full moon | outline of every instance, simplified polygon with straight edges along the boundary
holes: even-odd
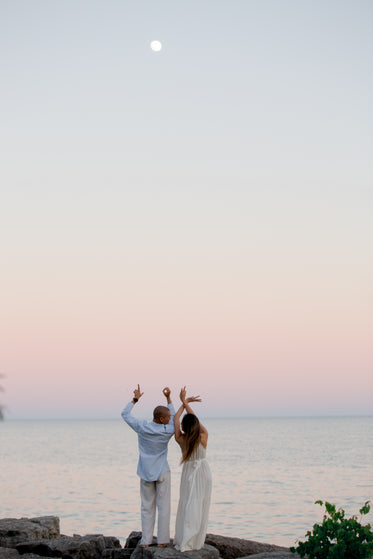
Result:
[[[152,42],[151,40],[150,46],[153,51],[158,52],[162,49],[162,44],[161,42],[157,40],[153,40]]]

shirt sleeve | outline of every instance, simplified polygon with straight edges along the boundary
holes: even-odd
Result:
[[[141,423],[138,419],[131,415],[131,412],[134,406],[133,402],[129,402],[125,407],[121,413],[121,415],[123,419],[134,431],[138,432],[140,428]]]
[[[170,415],[171,415],[169,424],[167,426],[167,431],[173,434],[175,432],[174,427],[174,417],[176,412],[175,411],[173,404],[171,403],[172,404],[168,404],[167,406],[170,411]]]

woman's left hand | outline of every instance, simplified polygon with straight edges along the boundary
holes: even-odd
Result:
[[[202,401],[200,397],[201,396],[193,396],[189,397],[185,400],[187,404],[188,403],[196,402],[200,402]]]

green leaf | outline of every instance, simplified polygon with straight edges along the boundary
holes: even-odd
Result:
[[[369,506],[370,501],[366,501],[364,505],[359,511],[361,515],[364,515],[369,513],[370,509],[370,504]]]
[[[298,546],[290,548],[292,553],[298,553],[302,558],[307,557],[307,559],[367,559],[373,557],[373,534],[370,524],[364,526],[358,521],[357,516],[345,517],[345,511],[341,508],[337,510],[335,505],[325,501],[325,506],[326,514],[324,514],[321,524],[313,524],[313,530],[306,533],[306,541],[302,542],[298,542]],[[370,510],[369,501],[366,501],[364,505],[360,510],[361,515],[367,514]],[[314,503],[323,505],[323,501],[319,500]]]

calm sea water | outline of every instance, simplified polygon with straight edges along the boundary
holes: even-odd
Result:
[[[212,419],[204,421],[210,432],[208,456],[213,474],[213,497],[208,532],[289,546],[304,535],[313,523],[321,520],[323,511],[314,501],[318,499],[328,500],[343,508],[350,514],[356,514],[365,501],[373,499],[373,416],[364,418]],[[7,421],[0,424],[0,517],[55,515],[61,518],[61,532],[67,534],[102,533],[117,536],[123,542],[132,530],[140,530],[139,511],[139,482],[136,475],[137,455],[137,441],[135,433],[120,418],[117,420],[81,421]],[[172,439],[169,445],[169,461],[172,472],[172,507],[171,530],[173,536],[181,469],[179,449]],[[373,524],[373,516],[371,512],[365,519]]]

